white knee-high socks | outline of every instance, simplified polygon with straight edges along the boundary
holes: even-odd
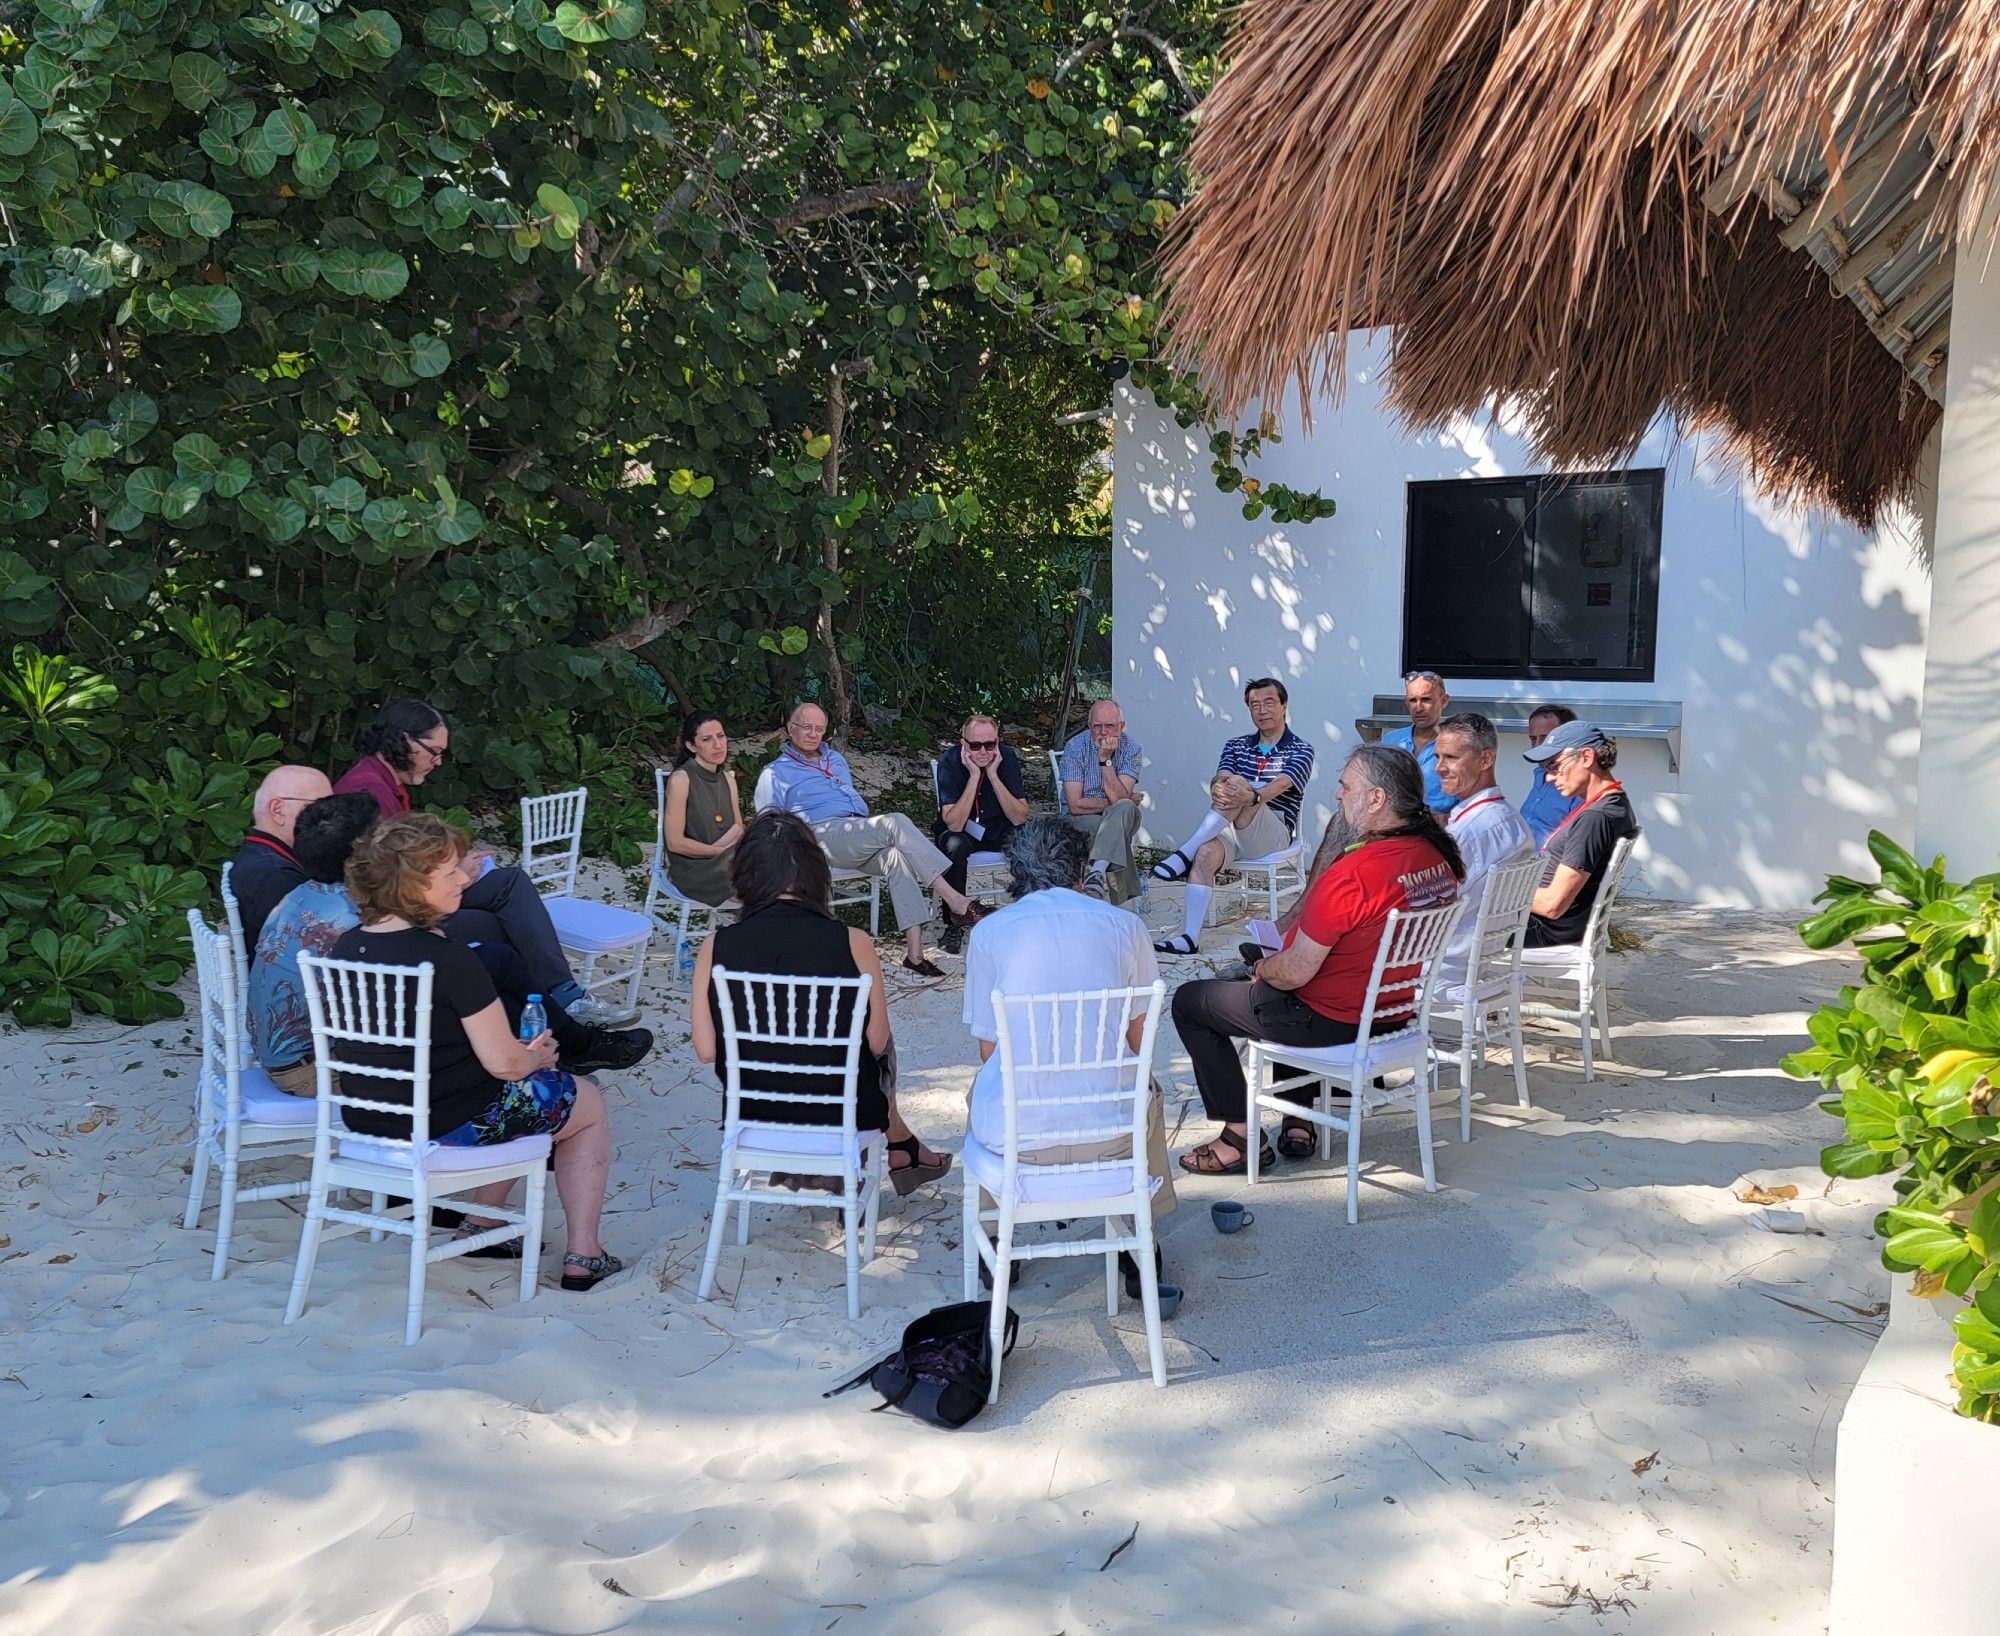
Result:
[[[1198,943],[1213,891],[1213,887],[1189,883],[1185,889],[1185,914],[1184,933],[1191,940]]]

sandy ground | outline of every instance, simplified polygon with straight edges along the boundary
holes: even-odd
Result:
[[[1039,1262],[1013,1297],[1024,1326],[999,1407],[956,1435],[820,1393],[887,1349],[909,1317],[958,1295],[958,1181],[885,1206],[880,1259],[864,1273],[862,1321],[845,1320],[834,1216],[783,1211],[725,1257],[716,1300],[693,1300],[712,1181],[717,1093],[685,1047],[684,1009],[653,995],[663,1047],[645,1069],[609,1080],[618,1144],[605,1237],[633,1266],[598,1292],[516,1303],[503,1264],[455,1262],[433,1271],[421,1344],[400,1345],[403,1264],[393,1246],[330,1245],[300,1324],[280,1325],[298,1218],[283,1202],[245,1207],[227,1281],[209,1283],[212,1232],[179,1229],[194,1055],[183,1025],[0,1037],[0,1624],[11,1636],[168,1631],[376,1636],[635,1630],[1049,1635],[1162,1627],[1189,1631],[1799,1633],[1825,1629],[1835,1428],[1886,1289],[1868,1234],[1879,1192],[1816,1171],[1832,1123],[1772,1065],[1840,974],[1769,918],[1641,908],[1627,918],[1645,946],[1619,959],[1616,1064],[1591,1086],[1552,1032],[1531,1042],[1536,1109],[1522,1113],[1497,1066],[1469,1149],[1442,1118],[1438,1194],[1420,1191],[1407,1115],[1373,1127],[1360,1226],[1343,1225],[1339,1167],[1287,1165],[1254,1193],[1255,1227],[1224,1240],[1205,1209],[1242,1182],[1192,1181],[1163,1233],[1170,1274],[1188,1293],[1168,1333],[1169,1388],[1151,1387],[1135,1307],[1106,1320],[1097,1262]],[[936,988],[892,982],[909,1118],[941,1146],[957,1145],[970,1069],[956,962]],[[1773,1237],[1730,1191],[1742,1178],[1800,1184],[1811,1234]],[[1170,1065],[1182,1114],[1193,1085],[1176,1046]]]

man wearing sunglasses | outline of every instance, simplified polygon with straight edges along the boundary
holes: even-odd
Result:
[[[933,838],[951,862],[943,878],[956,893],[966,894],[968,863],[974,851],[1003,851],[1016,828],[1028,819],[1023,770],[1015,749],[1002,742],[996,718],[981,713],[965,722],[958,741],[938,758],[936,776],[939,817],[933,827]],[[939,940],[946,953],[957,953],[965,940],[965,925],[950,921]]]
[[[1438,775],[1436,742],[1439,725],[1451,701],[1441,677],[1434,671],[1417,670],[1405,677],[1405,702],[1411,725],[1385,732],[1380,742],[1409,751],[1417,760],[1423,776],[1425,803],[1433,812],[1446,813],[1455,805],[1455,798],[1445,790]]]

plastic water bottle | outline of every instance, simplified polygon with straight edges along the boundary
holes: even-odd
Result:
[[[518,1037],[524,1043],[531,1041],[547,1030],[548,1024],[542,994],[531,992],[522,1011]]]
[[[678,985],[691,988],[696,960],[696,949],[693,940],[681,935],[676,944],[675,966]]]

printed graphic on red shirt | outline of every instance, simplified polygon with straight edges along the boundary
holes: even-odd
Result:
[[[1434,909],[1456,900],[1459,883],[1434,844],[1420,836],[1394,836],[1367,842],[1335,861],[1309,889],[1294,933],[1326,946],[1329,951],[1319,971],[1297,991],[1299,998],[1319,1014],[1341,1021],[1359,1023],[1369,979],[1387,917],[1392,911]],[[1385,970],[1379,1016],[1392,1017],[1411,1009],[1407,990],[1400,987],[1415,978],[1413,968]]]

